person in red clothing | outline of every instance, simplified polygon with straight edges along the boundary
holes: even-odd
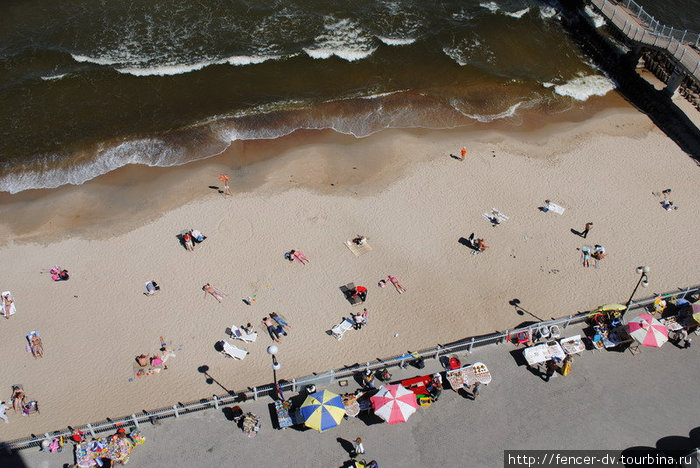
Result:
[[[357,286],[353,295],[354,296],[358,296],[363,302],[366,300],[367,292],[367,288],[362,286]]]

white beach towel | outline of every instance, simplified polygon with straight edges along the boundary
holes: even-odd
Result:
[[[546,205],[548,213],[550,211],[559,214],[559,215],[563,215],[565,208],[561,207],[560,205],[550,202]]]
[[[359,245],[355,243],[351,240],[349,240],[344,243],[348,248],[355,256],[359,256],[364,254],[368,252],[373,249],[367,241]]]
[[[497,209],[493,208],[492,207],[492,211],[488,213],[483,213],[482,216],[488,221],[493,224],[499,224],[503,221],[509,219],[509,217],[505,215]]]
[[[10,291],[6,291],[1,294],[2,296],[2,313],[7,317],[6,311],[5,307],[6,301],[5,297],[7,296],[11,299],[13,299]],[[16,311],[16,309],[14,301],[11,304],[10,310],[9,312],[9,316],[14,315]]]

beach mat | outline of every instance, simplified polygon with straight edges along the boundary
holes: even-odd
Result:
[[[349,240],[344,243],[352,253],[356,256],[360,256],[372,250],[372,248],[367,241],[361,245],[358,245],[350,240]]]

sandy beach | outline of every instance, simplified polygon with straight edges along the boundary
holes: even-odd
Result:
[[[18,311],[10,320],[0,319],[4,338],[0,344],[4,362],[0,397],[8,398],[13,384],[22,383],[28,396],[41,403],[41,414],[23,418],[9,410],[10,424],[0,424],[3,441],[123,415],[268,383],[273,379],[266,347],[272,343],[259,321],[272,311],[283,314],[293,327],[279,345],[280,378],[287,379],[517,326],[524,321],[557,317],[590,309],[602,303],[626,301],[637,279],[636,266],[650,265],[650,286],[639,297],[698,283],[700,254],[695,246],[700,230],[700,197],[697,164],[639,112],[621,105],[581,121],[553,124],[528,132],[485,126],[483,130],[388,130],[362,140],[320,132],[257,144],[258,162],[232,168],[225,154],[208,161],[172,169],[135,167],[74,187],[20,194],[3,205],[2,290],[12,290]],[[354,311],[338,288],[350,282],[368,287],[369,324],[360,331],[350,330],[340,342],[325,332]],[[252,323],[260,334],[254,344],[228,340],[251,352],[242,362],[226,358],[213,348],[228,326]],[[176,355],[160,374],[132,379],[132,364],[137,354],[157,352],[163,335]],[[578,248],[602,244],[610,255],[596,267],[583,268]],[[200,229],[209,239],[188,253],[175,236],[186,228]],[[374,250],[356,258],[343,243],[357,234],[366,234]],[[46,350],[43,358],[35,360],[26,350],[26,333],[39,330]],[[484,238],[489,250],[474,256],[458,240],[471,234]],[[233,196],[225,198],[214,189],[220,172],[231,173]],[[66,267],[72,276],[68,282],[53,282],[44,270],[56,265]],[[670,187],[677,211],[665,211],[654,193]],[[408,291],[404,295],[377,283],[388,275],[397,276]],[[510,218],[494,228],[481,215],[495,207]],[[284,253],[299,248],[311,261],[306,265],[285,261]],[[201,291],[208,282],[228,294],[221,304]],[[566,208],[562,216],[537,209],[548,199]],[[145,281],[155,279],[163,289],[152,297],[143,296]],[[595,224],[586,240],[572,233],[590,221]],[[508,303],[516,297],[529,315],[521,315]],[[452,158],[463,146],[469,150],[465,162]],[[214,384],[197,370],[207,365]],[[246,156],[243,143],[231,149]],[[154,182],[143,184],[144,170]],[[249,307],[241,299],[255,296]]]

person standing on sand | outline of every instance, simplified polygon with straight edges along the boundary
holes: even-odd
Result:
[[[219,180],[223,182],[224,184],[224,188],[222,193],[226,196],[230,196],[231,194],[229,184],[229,180],[230,180],[229,176],[225,174],[221,174],[219,178]]]
[[[466,157],[467,152],[466,148],[462,148],[461,151],[461,160],[464,161]]]
[[[587,222],[584,229],[580,235],[585,239],[587,236],[587,235],[593,226],[593,223],[591,222]]]

